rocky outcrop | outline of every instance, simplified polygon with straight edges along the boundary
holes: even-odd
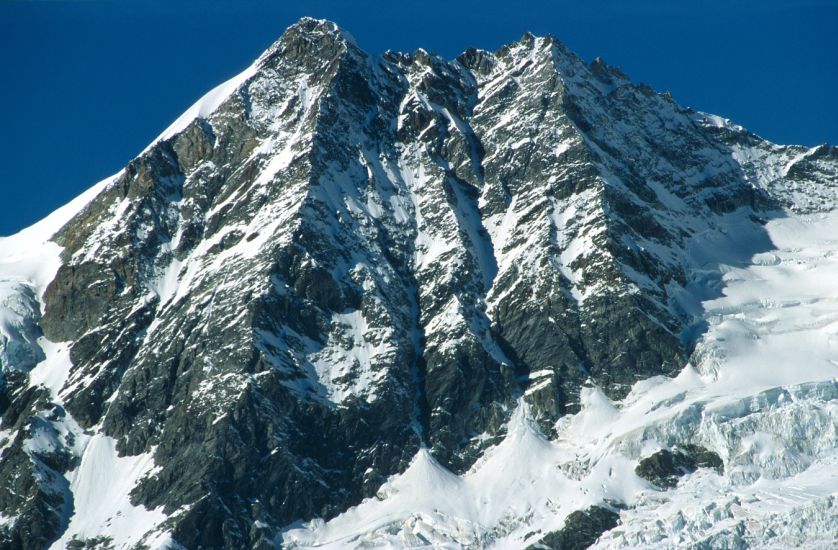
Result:
[[[679,478],[686,474],[694,472],[699,468],[710,468],[714,470],[720,475],[724,473],[724,465],[722,459],[714,452],[697,445],[684,445],[672,450],[664,449],[656,452],[640,461],[635,471],[639,477],[646,479],[662,489],[671,488],[677,485]]]
[[[568,515],[565,521],[565,525],[561,530],[548,533],[537,543],[528,548],[534,550],[583,550],[594,544],[601,534],[617,526],[619,522],[619,514],[607,508],[599,506],[593,506],[587,509],[575,511]]]
[[[2,475],[18,484],[0,486],[0,513],[15,520],[0,524],[3,544],[94,544],[93,539],[142,547],[164,533],[185,548],[261,548],[273,545],[283,527],[301,519],[330,518],[376,493],[388,477],[404,470],[421,445],[452,472],[465,472],[501,437],[518,400],[524,398],[543,432],[550,434],[560,416],[579,411],[580,390],[587,381],[618,400],[639,380],[680,371],[702,329],[693,295],[719,296],[720,276],[706,267],[723,260],[705,244],[726,237],[730,226],[750,237],[737,253],[747,258],[770,247],[762,224],[787,202],[777,190],[793,178],[827,194],[835,172],[834,149],[801,153],[800,148],[776,146],[682,107],[599,61],[588,65],[554,39],[528,36],[493,53],[471,49],[453,62],[428,53],[368,55],[345,32],[328,22],[304,19],[291,28],[246,72],[207,97],[112,180],[50,239],[62,248],[58,271],[44,289],[17,292],[24,305],[22,330],[1,332],[3,445]],[[66,479],[81,479],[92,436],[112,441],[110,464],[147,463],[119,505],[161,514],[140,534],[103,531],[85,541],[72,519],[85,513]],[[679,471],[715,462],[692,451],[665,451],[638,470],[662,485]],[[568,518],[582,534],[552,534],[542,544],[580,544],[612,524],[612,512],[594,506]],[[757,165],[739,163],[733,152],[744,146],[762,148],[774,163],[792,163],[768,183]],[[42,359],[66,375],[46,388],[27,381],[28,372]],[[25,444],[39,425],[45,434],[45,453]]]

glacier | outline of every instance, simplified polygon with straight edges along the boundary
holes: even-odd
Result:
[[[598,548],[833,548],[838,534],[838,148],[775,145],[718,116],[692,111],[597,59],[587,64],[553,38],[529,35],[494,52],[471,49],[453,61],[422,51],[371,56],[334,23],[306,18],[293,26],[247,70],[203,96],[126,167],[42,221],[0,242],[0,546],[12,548],[552,548],[567,545]]]
[[[316,521],[287,529],[281,541],[289,548],[404,547],[458,548],[462,547],[521,548],[537,543],[543,533],[561,528],[568,513],[603,501],[621,503],[620,525],[604,534],[591,548],[792,548],[832,548],[838,538],[838,329],[838,212],[780,218],[767,225],[775,250],[755,255],[747,267],[720,266],[724,282],[723,297],[701,303],[710,327],[697,346],[694,358],[675,378],[653,378],[638,382],[624,400],[612,403],[595,385],[584,392],[581,412],[559,419],[556,439],[548,440],[528,418],[528,406],[522,401],[511,419],[506,438],[461,477],[436,463],[426,449],[419,452],[407,471],[390,479],[379,494],[328,522]],[[725,463],[724,475],[702,469],[686,476],[672,489],[664,491],[634,473],[638,460],[662,448],[696,442],[719,451]]]

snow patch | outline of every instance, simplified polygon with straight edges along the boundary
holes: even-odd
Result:
[[[158,143],[173,137],[188,127],[190,123],[199,118],[206,118],[216,111],[239,87],[257,73],[261,60],[250,66],[245,70],[209,91],[183,113],[142,151],[141,156]]]
[[[621,512],[621,525],[603,536],[600,547],[677,546],[725,537],[739,529],[755,542],[777,540],[788,542],[827,540],[838,514],[833,502],[838,491],[836,422],[838,417],[838,300],[834,283],[838,278],[838,213],[774,220],[765,227],[777,248],[744,268],[723,267],[725,296],[703,302],[710,328],[698,345],[695,366],[688,364],[676,378],[656,377],[636,383],[625,400],[613,404],[596,386],[581,391],[581,411],[556,423],[557,438],[550,442],[533,425],[523,401],[512,416],[503,442],[487,451],[467,473],[458,477],[437,463],[426,449],[420,451],[407,471],[390,479],[377,495],[328,522],[316,521],[286,529],[281,542],[288,548],[354,548],[372,545],[519,548],[536,542],[544,533],[561,528],[569,512],[613,501],[633,507]],[[724,476],[705,468],[685,476],[674,490],[662,492],[633,472],[640,459],[659,449],[694,442],[718,453],[726,464]],[[753,517],[780,527],[780,533],[754,525]]]
[[[87,441],[81,456],[81,463],[77,469],[67,474],[73,494],[74,512],[67,529],[60,539],[50,547],[54,550],[64,548],[73,538],[84,539],[104,536],[111,537],[116,548],[127,548],[141,542],[148,543],[159,549],[166,536],[158,533],[150,533],[166,518],[161,509],[151,510],[132,504],[129,495],[139,480],[153,470],[154,464],[151,452],[135,456],[118,457],[115,440],[102,434],[96,434]]]
[[[99,182],[70,202],[61,207],[39,222],[11,236],[0,238],[0,283],[11,281],[27,284],[37,290],[37,296],[41,297],[46,287],[53,279],[61,263],[60,259],[61,247],[51,241],[52,236],[76,215],[106,188],[121,176],[121,172]]]

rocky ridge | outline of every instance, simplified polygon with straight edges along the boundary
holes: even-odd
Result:
[[[744,268],[776,249],[766,224],[788,216],[825,215],[836,209],[838,148],[776,146],[721,118],[686,109],[600,61],[587,64],[553,38],[528,35],[494,53],[471,49],[453,61],[424,52],[370,56],[333,23],[304,19],[287,30],[246,72],[208,94],[122,171],[41,225],[0,241],[0,457],[0,542],[9,548],[98,547],[268,548],[309,543],[291,529],[299,520],[331,519],[376,494],[426,452],[437,469],[466,476],[485,462],[487,453],[512,436],[513,418],[522,410],[544,441],[565,438],[568,418],[581,418],[590,399],[630,404],[639,381],[677,376],[688,363],[712,375],[706,302],[722,298],[727,270]],[[479,546],[499,541],[529,521],[508,519],[489,534],[443,536],[440,541]],[[656,439],[667,453],[699,442],[729,463],[729,449],[694,439],[686,428]],[[110,471],[125,482],[108,489],[95,484],[95,472]],[[623,449],[636,465],[646,454],[634,440]],[[835,411],[820,389],[824,419]],[[563,463],[568,476],[589,466]]]

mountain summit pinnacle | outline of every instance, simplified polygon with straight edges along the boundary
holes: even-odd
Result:
[[[240,549],[391,546],[554,547],[679,545],[682,535],[713,548],[734,541],[786,547],[829,539],[834,522],[835,378],[831,330],[832,255],[838,149],[773,145],[719,117],[692,111],[596,60],[590,65],[555,41],[530,35],[493,53],[472,48],[453,61],[429,53],[369,55],[333,23],[306,18],[292,26],[247,70],[209,92],[122,170],[38,224],[0,243],[0,546],[11,548]],[[778,501],[775,492],[793,490],[795,497]]]
[[[309,17],[304,17],[286,30],[277,42],[268,49],[262,57],[268,57],[280,50],[284,51],[289,57],[302,57],[308,54],[317,54],[323,56],[327,56],[347,47],[357,47],[355,40],[350,34],[331,21],[314,19]]]

